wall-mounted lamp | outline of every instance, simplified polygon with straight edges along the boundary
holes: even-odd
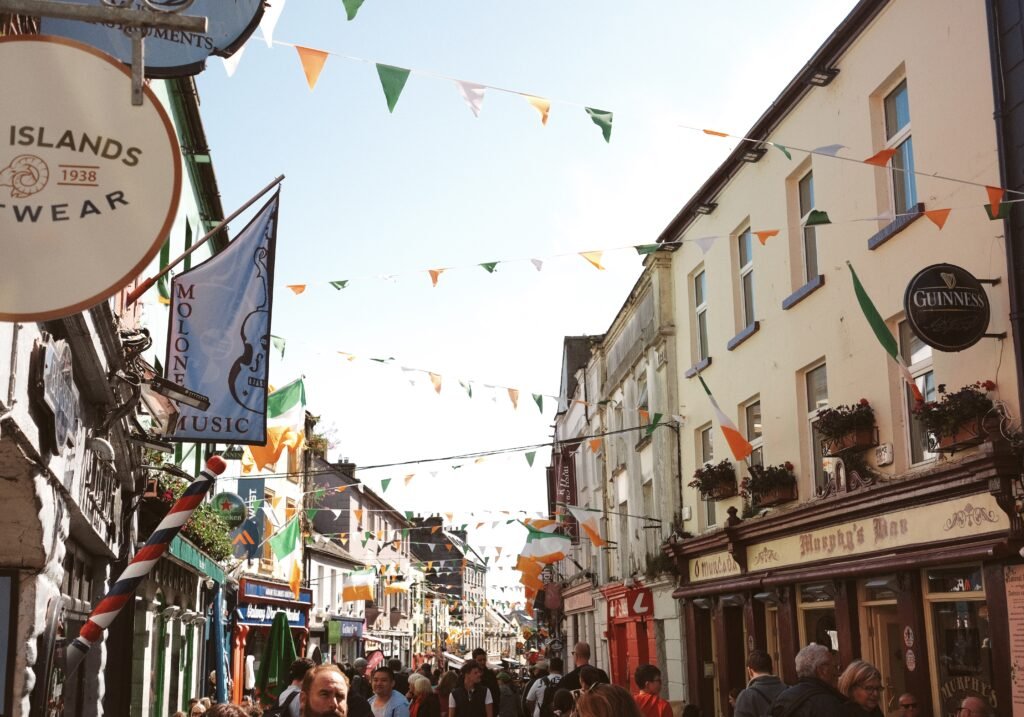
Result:
[[[717,203],[709,201],[705,202],[702,202],[697,205],[695,210],[697,214],[702,215],[709,215],[714,212],[718,205]]]
[[[889,575],[881,576],[865,581],[865,587],[871,589],[878,589],[887,590],[893,592],[898,592],[899,588],[897,575]]]
[[[815,86],[826,86],[830,84],[841,71],[837,68],[823,68],[813,69],[804,81],[808,84]]]
[[[152,435],[140,432],[134,432],[129,435],[129,440],[140,447],[150,450],[170,454],[174,453],[174,446],[169,442],[163,441]]]
[[[781,599],[776,591],[767,591],[754,594],[754,599],[769,605],[777,605],[781,603]]]
[[[691,599],[692,604],[696,607],[703,609],[708,610],[712,607],[712,602],[711,598],[705,597]]]
[[[208,397],[193,391],[166,379],[155,375],[149,379],[148,383],[152,391],[179,404],[185,405],[205,412],[209,407],[210,402]]]
[[[720,604],[724,606],[742,607],[746,603],[744,596],[735,592],[734,594],[730,594],[722,595],[719,599]]]
[[[830,582],[818,583],[805,585],[800,588],[803,594],[817,601],[834,600],[836,593],[835,586]]]
[[[182,612],[182,608],[176,605],[172,605],[167,607],[160,613],[162,617],[169,620],[177,618]]]

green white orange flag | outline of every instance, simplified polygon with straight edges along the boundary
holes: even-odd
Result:
[[[601,535],[599,519],[601,514],[580,507],[568,505],[567,509],[572,516],[576,519],[580,527],[590,540],[595,547],[604,547],[608,542]]]
[[[720,408],[703,378],[698,373],[698,378],[708,398],[726,440],[734,457],[738,461],[745,460],[753,451],[753,447],[742,434],[732,421]]]
[[[355,571],[344,577],[341,599],[344,602],[349,602],[363,600],[373,600],[374,596],[372,587],[376,580],[375,572],[371,569]]]
[[[569,555],[572,542],[568,536],[559,534],[540,531],[527,526],[528,533],[526,543],[520,555],[542,563],[553,563],[563,559]]]
[[[250,473],[254,469],[259,471],[276,465],[286,447],[292,454],[304,447],[305,410],[306,400],[303,380],[299,379],[269,394],[267,401],[267,443],[262,446],[246,446],[242,459],[243,473]]]
[[[898,344],[862,285],[851,263],[847,261],[846,263],[851,273],[854,289],[859,305],[875,335],[884,349],[897,364],[901,374],[912,392],[916,402],[921,403],[924,399],[912,375],[900,356]]]
[[[284,528],[268,540],[273,553],[280,564],[284,564],[285,560],[290,560],[290,568],[285,570],[289,575],[289,584],[296,599],[299,598],[301,583],[301,565],[303,555],[301,537],[301,528],[298,515],[295,515]]]

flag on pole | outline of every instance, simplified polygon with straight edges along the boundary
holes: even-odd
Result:
[[[847,261],[846,263],[851,273],[854,289],[860,307],[880,344],[896,363],[902,376],[907,383],[917,403],[923,403],[924,399],[912,375],[900,356],[898,344],[862,285],[851,263]]]
[[[274,554],[280,564],[290,559],[291,564],[286,570],[289,576],[289,584],[296,599],[300,596],[301,578],[302,549],[301,538],[301,528],[298,513],[289,522],[283,529],[268,540]]]
[[[753,447],[732,421],[720,408],[703,378],[698,373],[698,378],[707,396],[718,421],[721,429],[733,455],[737,461],[745,460],[753,451]]]
[[[564,535],[539,531],[527,526],[528,533],[526,543],[521,553],[525,557],[544,563],[552,563],[563,559],[569,555],[571,544],[570,538]]]
[[[355,571],[344,577],[342,594],[341,598],[343,602],[349,602],[363,600],[374,600],[372,587],[377,578],[372,568],[367,570]]]
[[[304,446],[305,410],[306,400],[303,380],[299,379],[270,394],[267,403],[267,434],[265,444],[248,446],[244,449],[242,462],[243,466],[243,473],[251,473],[254,467],[257,471],[276,466],[285,448],[294,454]]]
[[[576,520],[581,528],[586,534],[595,547],[600,547],[605,546],[608,542],[602,537],[599,522],[600,514],[577,506],[566,506],[568,511]]]

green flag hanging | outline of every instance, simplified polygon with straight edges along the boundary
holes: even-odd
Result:
[[[664,414],[658,413],[654,413],[652,418],[652,422],[648,425],[646,431],[647,435],[651,435],[660,422]]]
[[[409,510],[405,511],[405,515],[406,519],[411,521],[413,519],[414,515],[413,511],[407,511]]]
[[[479,265],[489,273],[494,273],[499,262],[484,262]]]
[[[337,281],[330,281],[329,284],[336,289],[338,290],[345,289],[350,280],[339,280]]]
[[[315,518],[317,513],[317,509],[313,508],[314,509],[307,509],[305,512],[307,519],[312,522]]]
[[[612,129],[613,113],[608,111],[587,107],[586,111],[594,123],[601,128],[605,140],[609,143]]]
[[[403,539],[408,539],[410,534],[410,529],[408,528],[403,528],[401,532],[402,532],[402,535]]]
[[[313,496],[314,501],[318,502],[324,498],[326,492],[324,488],[319,488],[314,491]]]
[[[392,479],[387,478],[381,480],[381,492],[384,493],[388,488]]]
[[[534,400],[538,406],[539,412],[543,413],[543,394],[532,394]]]
[[[1011,205],[1005,202],[1000,202],[998,215],[994,215],[992,211],[992,204],[985,204],[984,207],[990,220],[1004,219],[1008,218]]]
[[[364,1],[365,0],[342,0],[345,8],[348,21],[354,20]]]
[[[774,147],[781,151],[787,158],[787,159],[792,160],[792,156],[788,148],[778,143],[772,143]]]
[[[300,530],[299,520],[297,516],[292,518],[284,528],[273,536],[268,541],[275,556],[279,561],[296,550],[299,544]]]
[[[816,210],[812,209],[809,214],[804,226],[811,226],[831,224],[831,221],[826,211]]]
[[[274,348],[279,351],[282,359],[284,359],[286,342],[284,338],[275,335],[271,335],[271,342]]]
[[[398,67],[377,63],[376,67],[388,105],[389,112],[393,112],[399,98],[403,90],[411,70]]]
[[[659,244],[645,244],[633,246],[639,255],[646,255],[657,252],[659,248]]]
[[[525,457],[530,467],[533,466],[536,455],[536,451],[525,452]]]
[[[459,379],[459,383],[466,391],[470,399],[473,395],[471,383],[465,382]]]

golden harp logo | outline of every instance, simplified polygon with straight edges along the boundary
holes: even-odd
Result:
[[[10,196],[16,198],[24,198],[36,194],[46,187],[49,180],[49,168],[44,160],[34,155],[17,155],[8,166],[0,170],[0,187],[10,187]]]

